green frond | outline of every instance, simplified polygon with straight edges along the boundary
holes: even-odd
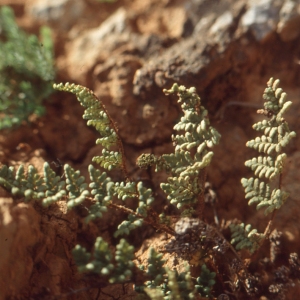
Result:
[[[211,148],[219,142],[220,134],[210,125],[207,111],[201,104],[200,98],[193,87],[188,89],[183,86],[179,86],[175,83],[170,90],[164,90],[166,95],[176,93],[179,98],[178,103],[180,103],[184,114],[178,123],[174,126],[174,130],[181,132],[176,135],[172,135],[172,140],[175,146],[175,152],[170,154],[164,154],[159,157],[148,154],[140,156],[137,162],[139,166],[144,168],[152,165],[156,165],[156,171],[164,170],[171,174],[166,183],[162,183],[161,187],[167,195],[167,199],[173,204],[180,208],[186,205],[193,205],[203,190],[203,184],[200,173],[210,164],[213,154]]]
[[[273,160],[273,157],[269,156],[264,157],[260,156],[256,158],[252,158],[252,159],[245,162],[245,165],[251,169],[257,177],[262,178],[264,177],[270,180],[272,180],[278,175],[282,173],[283,165],[284,167],[284,162],[287,156],[284,152],[276,157],[276,161]]]
[[[257,178],[242,179],[242,184],[245,189],[246,199],[249,199],[249,205],[257,202],[257,209],[266,206],[265,215],[281,207],[287,199],[288,194],[278,189],[271,190],[269,185],[259,180],[264,178],[271,181],[282,174],[286,158],[286,154],[282,152],[284,147],[296,136],[295,132],[289,130],[288,124],[283,117],[283,115],[291,105],[291,101],[287,101],[287,96],[279,86],[279,80],[274,81],[272,77],[267,84],[267,86],[262,97],[266,100],[264,104],[264,109],[257,112],[264,115],[269,119],[261,120],[252,126],[255,130],[263,132],[262,136],[249,141],[246,145],[266,155],[259,156],[245,162],[245,165],[251,169]]]
[[[14,176],[14,168],[12,167],[3,166],[0,170],[0,185],[9,191],[14,195],[19,197],[23,197],[26,202],[33,200],[42,200],[42,205],[47,206],[63,198],[66,194],[65,187],[65,183],[60,177],[56,175],[47,162],[45,161],[43,171],[43,176],[39,174],[36,168],[30,165],[26,171],[23,165],[19,166]]]
[[[0,26],[1,30],[0,45],[0,100],[0,129],[11,127],[15,125],[19,125],[24,121],[29,121],[29,117],[34,114],[40,116],[44,114],[45,110],[43,102],[53,91],[51,87],[55,74],[53,58],[53,46],[50,29],[45,27],[40,29],[41,42],[36,35],[29,35],[19,28],[15,20],[13,10],[7,6],[0,7]],[[45,45],[41,46],[45,41]]]
[[[152,288],[154,288],[160,285],[164,282],[166,273],[166,270],[164,266],[165,261],[162,259],[163,255],[162,253],[157,253],[152,247],[149,249],[148,264],[148,268],[146,274],[152,279],[146,283],[147,287]]]
[[[130,231],[135,229],[143,225],[143,219],[139,218],[136,216],[132,214],[129,214],[128,216],[128,220],[126,220],[122,221],[118,226],[118,228],[115,232],[113,237],[117,237],[121,235],[129,235]]]
[[[198,178],[194,178],[192,179],[188,176],[184,177],[168,177],[168,183],[162,183],[161,186],[162,190],[168,195],[167,198],[171,204],[177,205],[178,209],[182,207],[186,204],[194,203],[197,201],[197,197],[202,190],[198,182]]]
[[[91,182],[89,185],[95,203],[91,205],[88,209],[88,215],[85,219],[86,224],[87,223],[97,218],[101,218],[103,213],[107,211],[107,205],[110,203],[111,199],[108,195],[107,190],[107,184],[113,183],[110,177],[107,176],[106,172],[102,172],[97,169],[95,169],[93,165],[89,165],[88,169]]]
[[[272,212],[276,209],[278,209],[284,204],[288,197],[288,193],[278,189],[271,190],[270,185],[258,179],[250,178],[249,179],[243,178],[241,181],[246,193],[245,199],[249,199],[248,205],[257,204],[257,210],[263,207],[267,207],[264,213],[266,215]]]
[[[116,248],[115,256],[113,256],[108,243],[104,241],[101,237],[98,237],[95,242],[93,254],[87,252],[86,249],[78,245],[72,250],[73,257],[76,264],[80,272],[88,272],[97,274],[108,277],[110,283],[123,282],[131,278],[132,274],[132,269],[134,265],[133,261],[134,257],[134,247],[130,245],[122,238]]]
[[[101,205],[105,206],[109,203],[110,199],[108,198],[107,197],[107,188],[106,188],[108,183],[113,183],[110,177],[108,177],[106,172],[102,172],[94,167],[93,165],[89,165],[88,169],[91,182],[89,185],[91,189],[91,195],[93,195],[95,200],[101,204]]]
[[[115,184],[113,188],[119,199],[125,200],[128,198],[136,198],[138,201],[138,206],[136,209],[136,215],[130,214],[128,216],[128,220],[125,220],[119,224],[118,228],[114,235],[116,237],[123,234],[128,235],[130,232],[132,230],[143,225],[143,218],[147,218],[147,213],[150,206],[153,203],[154,199],[152,194],[152,190],[144,187],[142,182],[127,182],[126,184],[122,183]]]
[[[74,207],[82,203],[86,198],[89,194],[89,193],[88,189],[87,191],[88,185],[85,181],[85,180],[84,176],[80,176],[80,171],[75,171],[72,167],[67,164],[65,166],[64,164],[64,169],[66,180],[66,188],[68,192],[68,200],[67,205],[69,209]]]
[[[103,149],[102,152],[102,156],[97,156],[93,157],[92,161],[97,163],[102,167],[110,171],[111,170],[116,167],[120,168],[122,164],[122,155],[118,152],[112,151],[108,151],[105,149]]]
[[[98,163],[102,167],[108,170],[117,167],[122,168],[122,153],[113,151],[108,151],[111,146],[116,146],[118,143],[118,135],[116,131],[114,124],[110,118],[104,106],[101,102],[95,95],[92,91],[85,87],[78,85],[68,83],[64,84],[60,83],[61,84],[54,84],[52,88],[62,91],[70,92],[76,95],[77,98],[80,103],[85,109],[83,119],[87,120],[87,126],[93,126],[98,131],[101,137],[96,140],[96,144],[101,144],[103,148],[102,156],[97,156],[93,158],[93,162]]]
[[[242,178],[241,182],[245,190],[246,195],[245,196],[246,199],[251,199],[248,201],[252,203],[249,203],[249,205],[256,202],[266,201],[270,197],[271,193],[271,189],[269,185],[262,181],[260,181],[257,177],[256,179],[252,178],[246,179],[247,178]]]
[[[125,239],[121,239],[119,243],[116,247],[115,260],[116,264],[113,271],[112,275],[110,277],[109,282],[112,283],[120,282],[124,282],[132,277],[132,270],[134,266],[135,266],[133,261],[134,257],[134,247],[129,244]]]
[[[56,173],[52,170],[47,162],[45,162],[44,165],[44,171],[45,191],[45,197],[42,202],[44,206],[48,206],[53,203],[54,203],[63,198],[66,194],[65,185],[65,181],[61,180],[61,177],[56,175]]]
[[[196,289],[198,293],[200,293],[201,296],[207,297],[211,297],[211,291],[216,282],[215,280],[216,274],[215,272],[211,272],[204,263],[201,267],[201,272],[200,277],[199,277],[196,279],[197,283],[195,286]]]
[[[251,225],[249,224],[245,226],[245,225],[246,224],[243,223],[239,224],[231,224],[230,227],[232,240],[231,241],[232,244],[236,244],[236,250],[245,249],[243,248],[247,249],[251,252],[249,253],[254,253],[260,246],[262,241],[265,237],[264,234],[259,233],[258,234],[256,229],[251,229]]]
[[[197,293],[194,287],[190,273],[187,266],[187,271],[179,274],[177,271],[172,271],[167,268],[161,270],[164,274],[157,274],[155,277],[158,280],[154,280],[154,274],[159,273],[154,270],[149,274],[152,280],[145,282],[145,287],[143,289],[150,298],[154,300],[162,299],[165,300],[172,300],[176,299],[180,300],[182,299],[186,300],[191,299],[195,299],[195,294]],[[152,252],[152,255],[157,256],[150,259],[152,263],[151,265],[158,264],[158,269],[160,259],[155,252]]]
[[[85,248],[78,245],[72,250],[73,257],[76,264],[78,268],[79,272],[90,272],[107,276],[111,273],[114,268],[114,266],[112,262],[113,256],[110,249],[108,244],[100,237],[98,237],[95,242],[94,247],[94,251],[93,255],[87,252]]]
[[[263,207],[267,207],[265,210],[264,214],[266,215],[273,212],[274,210],[278,210],[286,201],[289,195],[289,193],[285,192],[280,189],[274,189],[271,194],[270,198],[268,200],[262,201],[257,205],[257,209],[259,209]]]
[[[109,137],[113,134],[116,134],[109,118],[102,103],[95,95],[92,91],[87,88],[80,85],[73,84],[67,83],[63,84],[62,83],[58,84],[54,84],[53,88],[57,90],[74,93],[80,103],[85,109],[84,116],[83,114],[83,119],[88,120],[87,125],[95,127],[102,137]]]
[[[152,299],[155,300],[161,299],[165,300],[182,299],[197,299],[200,297],[211,297],[212,289],[216,282],[215,279],[216,273],[209,270],[205,264],[202,264],[200,276],[196,278],[192,278],[187,263],[185,266],[185,271],[180,273],[176,271],[172,271],[165,267],[164,266],[165,262],[162,258],[162,254],[157,252],[152,248],[149,249],[148,266],[146,273],[149,280],[144,283],[144,286],[139,286],[135,289],[144,292]]]

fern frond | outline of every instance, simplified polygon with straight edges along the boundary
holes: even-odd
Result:
[[[195,286],[196,289],[198,293],[200,293],[201,296],[210,297],[211,297],[211,291],[216,282],[215,280],[216,274],[215,272],[211,272],[204,263],[201,267],[201,272],[200,277],[199,277],[196,279],[197,283]]]
[[[208,112],[201,104],[200,98],[196,93],[195,87],[188,89],[183,86],[179,86],[175,83],[170,90],[164,90],[166,95],[175,93],[180,97],[178,101],[181,105],[184,115],[174,127],[174,130],[185,132],[181,134],[172,135],[172,140],[175,146],[175,152],[170,154],[164,154],[158,158],[153,155],[143,155],[138,158],[137,164],[142,167],[146,167],[152,165],[156,165],[156,171],[164,170],[171,174],[166,183],[162,183],[161,187],[167,195],[168,200],[179,208],[189,205],[194,205],[197,201],[202,204],[203,200],[199,200],[204,189],[204,179],[206,175],[205,168],[209,165],[213,155],[211,148],[219,142],[220,135],[210,124],[207,116]]]
[[[95,242],[94,247],[94,251],[93,255],[87,252],[85,248],[78,245],[72,250],[73,257],[76,264],[80,272],[90,272],[100,274],[107,276],[112,272],[114,266],[112,262],[113,256],[110,249],[108,244],[100,237],[98,237]],[[91,257],[94,259],[90,262]]]
[[[128,235],[130,231],[138,227],[142,226],[144,222],[144,218],[146,218],[148,210],[154,199],[152,195],[152,190],[144,187],[142,181],[137,183],[126,183],[125,186],[124,183],[115,186],[115,191],[120,199],[125,200],[129,197],[138,199],[138,206],[135,212],[137,214],[129,214],[128,219],[124,221],[119,225],[117,230],[114,235],[116,237],[120,235],[124,234]]]
[[[251,225],[249,224],[245,226],[245,225],[246,224],[243,223],[239,224],[231,224],[230,227],[232,235],[232,239],[231,242],[232,244],[236,244],[236,250],[245,249],[243,248],[247,249],[251,252],[249,253],[254,253],[260,246],[261,245],[261,241],[265,238],[264,234],[259,233],[258,234],[256,229],[251,229]]]
[[[97,163],[102,167],[109,170],[116,167],[122,168],[127,178],[127,173],[124,161],[124,152],[122,144],[118,136],[117,129],[114,123],[111,119],[103,104],[96,96],[92,91],[82,86],[68,83],[64,84],[60,83],[61,84],[54,84],[53,88],[62,91],[70,92],[76,95],[77,98],[80,103],[85,109],[83,119],[88,120],[87,123],[88,126],[93,126],[99,133],[102,136],[96,140],[96,144],[101,144],[103,148],[102,156],[97,156],[93,158],[93,161]],[[112,151],[108,151],[111,146],[118,146],[118,152]]]
[[[110,196],[108,196],[107,189],[107,184],[113,183],[110,177],[108,177],[106,173],[94,168],[93,165],[89,165],[88,169],[91,181],[89,185],[91,190],[91,194],[94,198],[95,203],[91,205],[88,209],[88,215],[85,219],[86,224],[87,223],[94,219],[102,217],[102,213],[107,211],[107,207],[111,200]]]
[[[20,125],[22,121],[28,121],[30,116],[33,114],[40,116],[44,114],[45,108],[42,103],[53,91],[51,87],[55,74],[53,59],[53,46],[50,29],[45,27],[40,30],[41,39],[46,42],[45,47],[41,47],[41,42],[36,35],[28,35],[19,28],[14,18],[13,10],[7,6],[0,7],[0,26],[1,30],[0,43],[0,100],[0,129],[11,127],[14,125]]]
[[[99,274],[108,277],[110,283],[123,282],[127,280],[131,277],[132,273],[132,269],[134,265],[133,261],[134,255],[134,247],[130,245],[122,238],[119,243],[116,247],[116,252],[114,257],[112,253],[107,242],[106,242],[100,237],[98,237],[94,245],[94,250],[93,255],[85,250],[86,249],[78,245],[72,250],[73,257],[76,264],[80,272],[89,272]]]
[[[266,100],[264,104],[264,109],[257,112],[264,115],[269,118],[252,125],[255,130],[263,132],[262,136],[247,142],[247,146],[265,154],[265,156],[259,156],[246,161],[245,165],[250,168],[258,178],[254,180],[253,178],[247,179],[243,178],[241,182],[245,189],[246,199],[250,199],[249,204],[257,203],[257,208],[266,207],[265,214],[272,212],[276,209],[278,209],[283,205],[287,198],[288,194],[280,190],[281,186],[271,191],[269,185],[259,179],[274,180],[276,177],[281,176],[286,158],[286,154],[282,152],[283,148],[289,143],[292,138],[296,136],[295,132],[289,130],[288,124],[283,117],[283,115],[291,105],[291,101],[287,101],[287,95],[279,87],[279,80],[274,81],[272,77],[267,83],[267,87],[264,92],[263,97]]]
[[[85,181],[85,180],[84,176],[80,176],[80,171],[75,171],[72,167],[67,164],[65,166],[64,164],[64,169],[66,180],[66,188],[68,192],[68,200],[67,205],[69,209],[74,207],[82,203],[86,198],[89,194],[89,192],[87,189],[88,185]]]
[[[114,168],[123,166],[122,165],[122,156],[119,152],[113,151],[108,151],[105,149],[103,149],[102,152],[102,156],[97,156],[93,157],[92,161],[97,163],[102,167],[108,170],[112,170]]]
[[[165,261],[162,259],[163,255],[162,253],[157,253],[152,247],[149,249],[148,264],[148,268],[146,273],[151,279],[146,283],[147,287],[151,288],[155,288],[163,283],[165,278],[166,270],[164,266]]]
[[[42,202],[44,206],[47,206],[51,204],[56,202],[61,199],[66,195],[65,186],[65,181],[61,180],[61,177],[59,176],[52,170],[47,162],[45,162],[44,165],[44,172],[45,192],[45,197]]]
[[[132,270],[134,266],[135,266],[133,261],[134,257],[134,247],[129,244],[125,239],[121,239],[119,243],[116,247],[115,260],[116,263],[114,268],[113,273],[110,277],[109,282],[112,283],[120,282],[124,282],[132,277]]]

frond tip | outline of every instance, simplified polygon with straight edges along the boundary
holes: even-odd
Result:
[[[87,120],[87,126],[93,126],[98,131],[101,137],[96,140],[96,144],[100,144],[104,148],[101,156],[97,156],[93,158],[93,161],[98,163],[104,168],[110,170],[116,167],[124,168],[124,165],[122,161],[123,157],[123,147],[121,142],[119,139],[116,126],[110,117],[104,105],[96,96],[92,91],[85,87],[78,85],[67,83],[63,84],[62,83],[58,84],[54,84],[53,88],[57,90],[69,92],[75,94],[77,98],[80,103],[85,109],[83,116],[83,119]],[[107,151],[113,146],[118,146],[118,152],[112,151]]]

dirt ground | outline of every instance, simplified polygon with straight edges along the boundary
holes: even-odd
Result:
[[[268,1],[270,14],[265,27],[251,27],[244,17],[250,10],[252,1],[240,0],[118,0],[113,3],[101,3],[95,0],[45,1],[0,0],[0,5],[9,5],[14,9],[18,24],[28,32],[37,34],[41,25],[47,25],[52,29],[55,46],[56,82],[73,82],[90,88],[103,102],[118,125],[128,159],[128,168],[132,177],[148,183],[155,190],[159,204],[155,204],[155,210],[160,211],[168,205],[158,185],[165,177],[152,171],[139,170],[134,163],[141,153],[161,154],[172,151],[171,135],[173,126],[181,113],[175,97],[166,97],[161,90],[171,87],[174,82],[195,87],[209,113],[211,123],[222,135],[220,145],[214,149],[215,156],[207,178],[217,195],[216,211],[221,224],[237,219],[263,231],[269,219],[248,205],[239,179],[251,174],[244,166],[244,161],[250,158],[253,152],[245,148],[245,142],[256,135],[251,126],[259,117],[255,112],[262,104],[261,96],[270,77],[279,78],[293,105],[286,117],[292,129],[300,136],[300,124],[298,120],[300,109],[300,11],[289,21],[273,18],[272,11],[282,11],[282,1]],[[91,249],[96,237],[101,236],[113,246],[118,242],[111,236],[124,215],[116,212],[106,214],[100,221],[84,225],[82,210],[67,211],[64,201],[45,209],[38,204],[29,204],[13,201],[10,195],[0,190],[0,299],[135,299],[132,283],[109,287],[97,277],[78,274],[70,253],[77,243]],[[57,173],[62,173],[62,165],[67,163],[78,169],[85,177],[92,158],[102,150],[95,143],[98,134],[82,120],[83,109],[72,94],[55,92],[46,102],[46,114],[29,124],[23,124],[19,129],[0,131],[0,163],[12,166],[32,164],[41,171],[46,160]],[[288,254],[300,252],[299,193],[299,137],[287,147],[288,160],[284,177],[284,187],[291,194],[288,202],[275,218],[273,227],[282,232],[281,251],[276,267],[287,264]],[[132,233],[128,240],[140,250],[135,254],[140,262],[146,259],[149,244],[160,244],[161,236],[150,226]],[[295,299],[300,283],[295,281],[293,287],[285,291],[286,299]],[[205,222],[214,223],[213,209],[207,205],[204,216]],[[266,242],[257,260],[269,257],[270,246]],[[274,269],[264,270],[264,281],[268,281]],[[259,299],[281,299],[275,292]],[[227,299],[245,299],[245,295],[237,293]],[[114,179],[123,180],[119,172],[111,172]]]

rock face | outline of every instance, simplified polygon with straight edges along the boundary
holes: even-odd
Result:
[[[215,158],[209,171],[209,178],[218,194],[218,215],[225,220],[237,218],[247,223],[252,221],[253,227],[263,230],[267,221],[262,215],[248,208],[240,182],[240,178],[248,175],[243,162],[254,154],[244,149],[246,141],[255,134],[250,126],[259,118],[255,112],[262,104],[261,95],[270,76],[281,79],[281,85],[293,103],[293,109],[287,114],[291,129],[299,133],[300,126],[298,120],[300,89],[300,5],[298,1],[286,0],[229,0],[219,1],[201,0],[187,1],[149,0],[119,1],[110,5],[88,0],[72,0],[39,1],[35,0],[15,5],[20,20],[31,30],[37,30],[37,24],[44,23],[53,28],[56,48],[58,76],[59,80],[79,83],[93,90],[104,103],[117,124],[125,144],[125,151],[129,156],[129,169],[136,177],[153,180],[157,188],[160,176],[152,172],[136,171],[135,158],[142,152],[162,153],[172,149],[170,137],[174,123],[179,115],[179,108],[174,98],[166,97],[161,91],[176,82],[188,86],[195,86],[209,112],[212,123],[222,135],[220,146],[214,149]],[[0,289],[4,295],[37,295],[41,297],[45,285],[52,288],[44,294],[58,295],[68,291],[69,286],[79,289],[86,283],[79,280],[73,268],[70,252],[80,234],[74,233],[77,223],[67,217],[71,227],[61,234],[58,211],[46,218],[56,220],[54,225],[41,217],[44,212],[37,212],[29,205],[12,203],[12,199],[4,199],[1,203],[1,220],[0,238],[8,247],[0,249],[0,268],[10,269],[11,274],[6,277],[0,275]],[[82,121],[77,121],[82,111],[69,96],[59,95],[49,107],[48,115],[38,123],[35,129],[34,144],[47,150],[47,155],[54,160],[59,157],[64,163],[70,162],[83,169],[100,148],[94,145],[95,133],[86,128]],[[289,251],[300,251],[300,245],[292,242],[299,236],[300,226],[296,216],[300,215],[300,208],[297,204],[299,171],[297,165],[299,141],[295,139],[294,144],[286,152],[292,155],[285,174],[284,183],[291,194],[285,210],[278,213],[274,224],[290,238]],[[1,135],[0,156],[3,161],[17,163],[16,152],[5,149],[9,143],[14,148],[25,139],[30,144],[33,140],[28,133],[11,138]],[[6,266],[20,254],[27,265]],[[29,254],[21,254],[19,244],[30,249]],[[80,237],[86,244],[91,245],[92,238]],[[40,276],[42,282],[34,288],[33,281]],[[60,240],[59,235],[70,236],[66,242]],[[69,299],[84,299],[78,295],[72,294]],[[207,221],[211,221],[211,213],[207,208]],[[44,275],[50,270],[54,278]],[[97,292],[85,292],[95,297]],[[14,236],[13,240],[6,240],[7,236]],[[19,288],[11,288],[11,281]],[[97,234],[100,229],[94,229],[93,234]],[[7,0],[7,4],[15,2]]]

